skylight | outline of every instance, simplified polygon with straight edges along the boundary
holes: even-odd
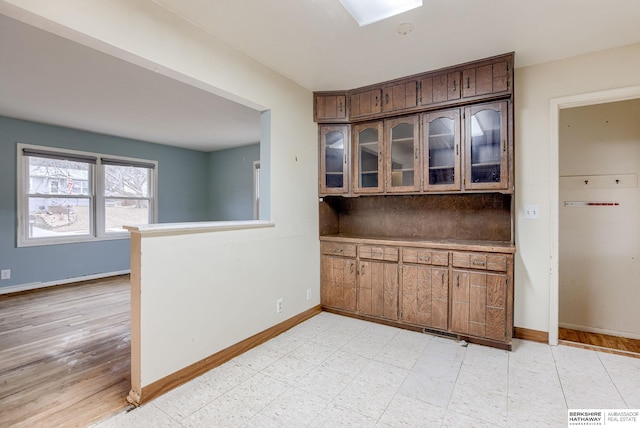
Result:
[[[339,0],[345,8],[359,24],[362,27],[416,8],[422,6],[422,0]]]

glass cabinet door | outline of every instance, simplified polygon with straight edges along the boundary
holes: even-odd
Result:
[[[387,160],[386,171],[386,192],[408,192],[420,190],[420,178],[419,135],[418,131],[419,127],[419,119],[417,115],[408,117],[393,119],[385,121],[385,133],[387,150],[386,155]]]
[[[460,109],[455,109],[423,114],[424,166],[424,190],[429,191],[461,190],[460,164]]]
[[[508,166],[507,125],[506,117],[507,107],[507,102],[484,104],[465,108],[465,137],[466,155],[465,188],[472,190],[506,189],[508,185]]]
[[[383,191],[383,181],[382,170],[383,146],[382,142],[383,134],[383,121],[355,125],[353,129],[353,135],[354,141],[353,148],[355,157],[354,164],[354,183],[353,187],[354,193],[371,193]]]
[[[320,195],[348,193],[349,189],[349,144],[350,140],[348,125],[342,126],[320,126],[320,156],[321,164],[319,182],[320,186]]]

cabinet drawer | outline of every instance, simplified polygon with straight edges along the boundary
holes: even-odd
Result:
[[[478,253],[469,253],[453,252],[453,258],[452,263],[453,267],[460,267],[465,268],[485,270],[505,272],[507,271],[507,264],[508,256],[504,254]]]
[[[446,251],[436,251],[427,249],[409,248],[403,248],[402,261],[405,263],[411,263],[444,266],[448,266],[449,262],[449,253]]]
[[[356,257],[356,245],[354,244],[343,243],[325,242],[321,242],[321,254],[327,255],[331,255],[349,257]]]
[[[359,257],[362,259],[383,260],[388,261],[399,261],[399,249],[395,247],[372,246],[368,245],[359,245]]]

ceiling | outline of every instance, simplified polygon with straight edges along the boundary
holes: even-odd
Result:
[[[360,28],[337,0],[149,0],[181,17],[310,90],[348,89],[513,51],[517,54],[515,66],[520,67],[640,42],[640,0],[617,0],[613,3],[597,0],[424,0],[424,7]],[[259,112],[231,102],[206,91],[190,86],[0,15],[0,114],[98,132],[206,151],[253,143],[259,140]],[[398,24],[413,23],[414,30],[405,36],[396,32]]]

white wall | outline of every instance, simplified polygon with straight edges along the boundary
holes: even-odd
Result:
[[[640,298],[640,190],[637,184],[637,177],[640,172],[640,99],[631,100],[565,109],[560,111],[559,160],[560,181],[559,236],[559,318],[560,326],[636,338],[640,338],[640,312],[636,309]],[[612,201],[621,205],[611,207],[564,207],[564,201]],[[620,183],[616,184],[616,176]]]
[[[557,114],[550,106],[559,99],[621,88],[637,87],[640,83],[640,43],[630,46],[618,48],[539,65],[516,69],[515,103],[516,213],[516,240],[517,248],[515,272],[515,326],[549,332],[550,321],[553,317],[550,311],[552,281],[557,281],[557,272],[554,267],[558,262],[553,243],[558,237],[554,227],[557,223],[557,188],[558,184],[557,143],[557,130],[552,124]],[[539,204],[542,217],[538,220],[523,220],[523,208],[524,204]]]
[[[312,93],[146,0],[112,0],[106,1],[62,0],[47,2],[32,0],[1,0],[0,12],[189,83],[260,110],[269,110],[271,133],[261,143],[261,171],[270,181],[270,200],[264,204],[275,224],[275,228],[151,238],[142,243],[141,372],[132,374],[145,386],[228,346],[319,304],[319,260],[317,186],[317,128],[312,119]],[[276,298],[284,298],[284,311],[276,315]],[[306,288],[312,288],[312,301],[306,301]],[[160,260],[152,266],[144,261]]]

